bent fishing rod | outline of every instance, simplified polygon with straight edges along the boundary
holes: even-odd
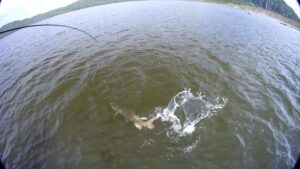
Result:
[[[33,25],[22,26],[10,29],[0,32],[0,34],[3,34],[9,32],[15,31],[21,29],[35,27],[60,27],[69,28],[80,32],[83,33],[91,38],[98,43],[100,42],[93,36],[83,30],[82,30],[78,28],[66,25],[54,24],[35,24]]]

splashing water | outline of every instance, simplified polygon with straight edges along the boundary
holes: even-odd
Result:
[[[204,95],[200,92],[193,94],[190,89],[185,89],[177,94],[171,99],[166,108],[162,108],[160,107],[156,108],[156,116],[161,119],[162,122],[170,122],[171,126],[170,127],[171,131],[166,134],[170,135],[171,133],[175,133],[180,136],[184,136],[190,134],[192,134],[195,130],[196,125],[203,119],[211,116],[215,114],[218,110],[223,108],[227,104],[227,99],[218,97],[211,101]]]

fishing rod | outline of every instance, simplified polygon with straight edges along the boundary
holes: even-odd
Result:
[[[78,28],[66,25],[54,24],[35,24],[33,25],[22,26],[10,29],[0,32],[0,34],[3,34],[8,32],[15,31],[21,29],[35,27],[50,27],[48,26],[56,27],[60,27],[69,28],[80,32],[83,33],[91,38],[98,43],[100,42],[94,37],[88,33],[83,30],[82,30]]]

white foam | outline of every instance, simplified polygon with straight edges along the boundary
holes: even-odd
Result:
[[[177,94],[169,101],[168,105],[164,108],[158,107],[156,110],[157,117],[161,119],[162,122],[170,122],[171,124],[170,128],[171,132],[176,133],[180,136],[184,136],[190,134],[192,134],[195,130],[197,125],[201,120],[211,116],[215,114],[218,110],[223,108],[227,104],[227,99],[218,97],[211,101],[199,92],[197,94],[193,94],[190,89],[185,89]]]
[[[200,138],[198,138],[195,142],[190,145],[186,146],[183,150],[183,153],[186,154],[190,153],[196,148],[198,143],[199,143]]]

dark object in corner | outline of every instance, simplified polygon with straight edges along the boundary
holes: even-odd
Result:
[[[299,156],[293,169],[300,169],[300,154]],[[299,1],[300,0],[298,0],[298,1]]]
[[[5,168],[2,162],[0,160],[0,169],[5,169]],[[1,0],[0,1],[1,3]]]

